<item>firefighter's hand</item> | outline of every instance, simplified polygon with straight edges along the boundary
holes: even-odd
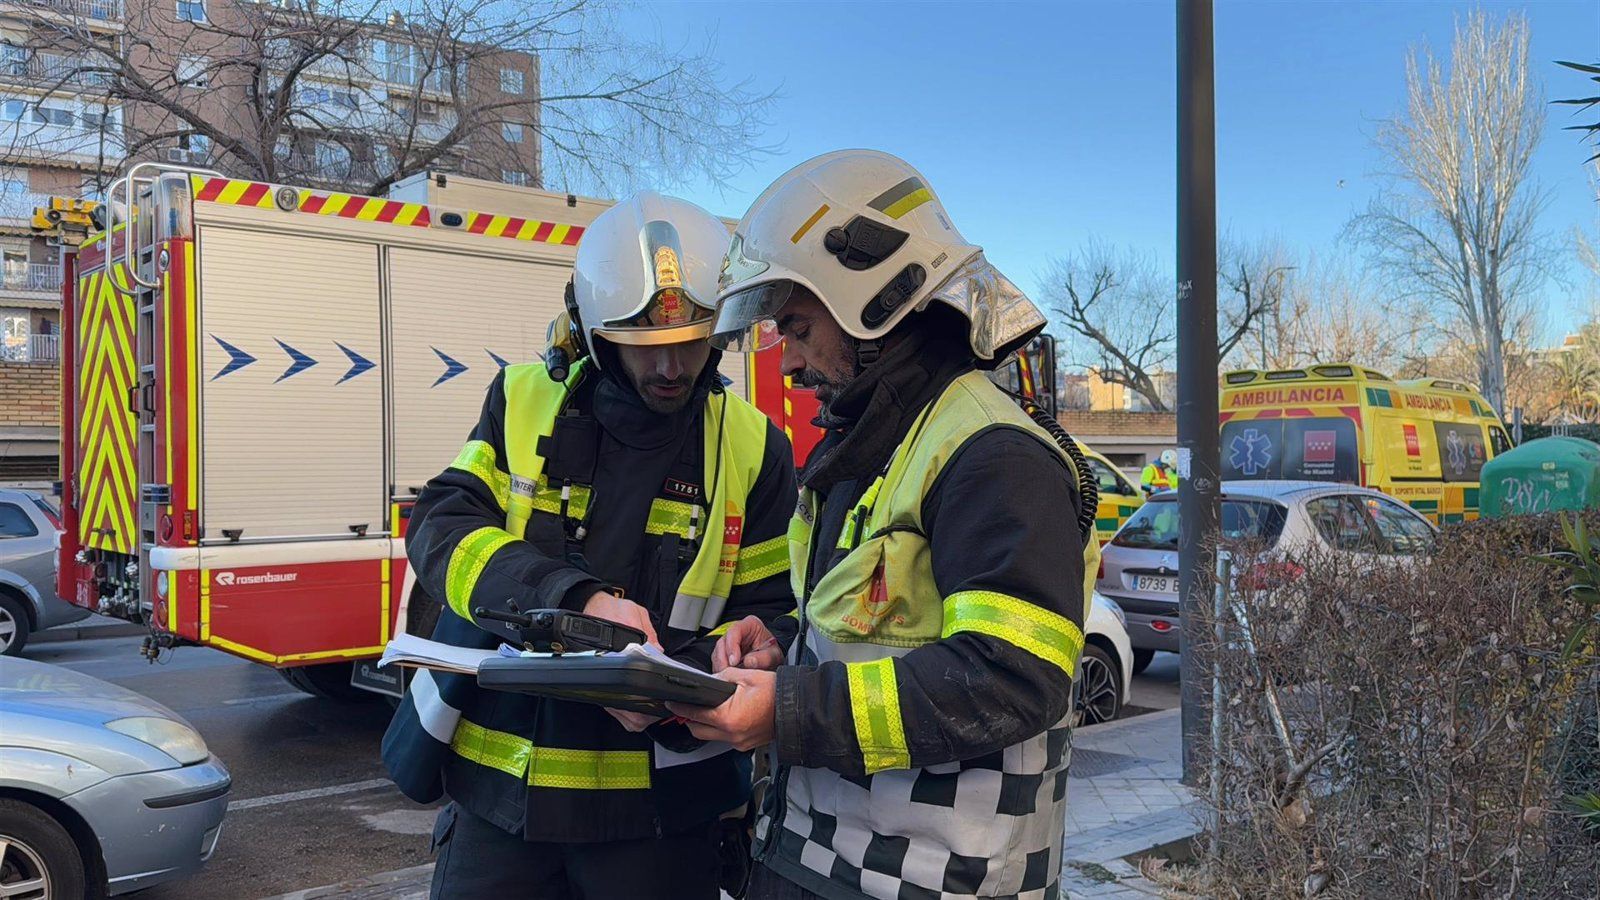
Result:
[[[661,645],[648,613],[645,609],[632,601],[604,591],[598,591],[586,601],[583,613],[640,630],[646,635],[646,642],[660,649]]]
[[[728,668],[773,670],[783,663],[783,652],[762,620],[752,615],[731,624],[727,632],[720,637],[712,652],[712,672],[716,673]]]
[[[718,707],[708,708],[668,702],[669,710],[687,720],[687,726],[693,736],[702,740],[727,742],[743,752],[771,743],[775,733],[775,701],[776,673],[771,671],[731,668],[720,672],[717,677],[736,685],[736,692]]]
[[[627,731],[636,733],[644,730],[659,721],[660,717],[622,709],[604,708],[607,712],[621,724]]]

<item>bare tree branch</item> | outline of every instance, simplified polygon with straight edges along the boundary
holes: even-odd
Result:
[[[104,169],[182,146],[226,174],[263,180],[323,182],[376,195],[416,172],[439,168],[492,179],[519,172],[531,182],[576,191],[612,193],[645,181],[667,185],[701,178],[723,183],[768,149],[760,144],[773,94],[723,80],[709,48],[664,48],[625,37],[607,0],[428,0],[213,4],[204,23],[172,22],[172,0],[128,0],[121,34],[52,9],[18,6],[28,25],[30,53],[52,53],[51,81],[92,85],[119,114],[99,126],[110,146]],[[0,138],[16,145],[38,145],[50,129],[12,128]]]
[[[1473,12],[1456,29],[1448,70],[1424,47],[1408,60],[1406,111],[1381,126],[1375,142],[1391,166],[1393,186],[1350,224],[1350,232],[1372,250],[1373,260],[1385,273],[1435,308],[1451,324],[1450,335],[1474,349],[1479,387],[1498,413],[1506,412],[1508,340],[1533,316],[1535,294],[1546,274],[1550,243],[1535,227],[1547,197],[1530,181],[1531,157],[1541,138],[1545,115],[1541,93],[1528,74],[1528,24],[1522,15],[1513,13],[1497,26],[1482,12]]]
[[[1119,385],[1142,396],[1152,411],[1169,411],[1174,404],[1172,370],[1176,340],[1175,306],[1172,275],[1159,271],[1152,255],[1093,242],[1077,253],[1052,261],[1043,278],[1043,302],[1078,339],[1066,345],[1067,360],[1087,367],[1105,383]],[[1282,280],[1259,255],[1238,247],[1225,248],[1219,268],[1219,318],[1226,324],[1219,335],[1219,352],[1226,357],[1277,302],[1283,290]]]

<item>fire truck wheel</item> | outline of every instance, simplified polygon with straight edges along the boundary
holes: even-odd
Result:
[[[352,664],[348,662],[339,662],[278,669],[279,673],[291,686],[310,695],[343,703],[369,703],[382,701],[384,695],[354,687],[350,683]]]

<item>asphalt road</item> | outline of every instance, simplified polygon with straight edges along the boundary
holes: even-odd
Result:
[[[139,638],[113,638],[37,644],[24,651],[27,658],[63,665],[152,697],[180,713],[194,725],[233,774],[231,801],[217,852],[198,876],[139,893],[140,900],[238,900],[261,897],[426,863],[433,812],[407,800],[385,780],[377,749],[391,712],[387,704],[339,705],[297,692],[274,671],[210,649],[181,647],[165,663],[151,664],[138,657]]]
[[[238,900],[275,895],[412,867],[429,861],[427,846],[434,812],[405,800],[384,778],[377,747],[391,713],[387,704],[341,705],[300,694],[271,670],[210,649],[181,648],[164,663],[151,664],[138,657],[139,638],[119,637],[36,644],[24,651],[27,658],[63,665],[150,696],[187,717],[231,771],[234,780],[230,808],[216,854],[198,876],[138,894],[141,900]],[[1160,653],[1145,674],[1135,678],[1129,714],[1173,707],[1178,703],[1178,656]]]

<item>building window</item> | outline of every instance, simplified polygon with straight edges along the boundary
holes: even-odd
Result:
[[[500,88],[502,93],[519,95],[524,92],[525,85],[523,72],[519,70],[503,68],[500,71]]]
[[[191,154],[191,162],[203,162],[210,159],[212,144],[210,137],[206,135],[196,133],[180,138],[180,146]]]
[[[510,185],[527,187],[530,184],[527,172],[508,170],[502,170],[502,181]]]
[[[319,175],[325,178],[348,178],[350,173],[352,158],[349,149],[338,143],[330,141],[318,141],[315,146],[315,163]]]
[[[352,91],[323,86],[300,87],[297,93],[297,101],[304,106],[327,105],[357,111],[360,107],[359,96]]]
[[[396,168],[393,153],[389,145],[378,143],[372,146],[373,165],[377,174],[382,176],[394,173]]]
[[[99,130],[103,129],[109,132],[114,132],[117,127],[119,117],[116,110],[103,107],[93,107],[85,106],[80,114],[81,123],[86,130]]]
[[[27,105],[25,101],[12,99],[0,103],[0,119],[12,122],[21,122],[27,118]]]
[[[178,20],[203,23],[207,21],[206,11],[204,0],[177,0],[176,9]]]
[[[502,131],[504,140],[510,143],[522,143],[524,139],[524,128],[521,124],[511,123],[502,123]]]
[[[31,111],[31,121],[37,124],[50,125],[60,127],[73,127],[79,119],[71,109],[57,106],[48,106],[41,103],[34,106]]]
[[[24,47],[4,43],[0,48],[0,71],[15,76],[26,76],[29,56],[29,51]]]
[[[16,309],[0,309],[0,360],[17,361],[26,361],[28,357],[30,322],[28,311]],[[10,254],[7,253],[7,269],[10,264]]]
[[[205,56],[183,56],[180,60],[176,73],[177,79],[180,85],[195,88],[204,88],[209,87],[209,75],[207,70],[211,61]]]

